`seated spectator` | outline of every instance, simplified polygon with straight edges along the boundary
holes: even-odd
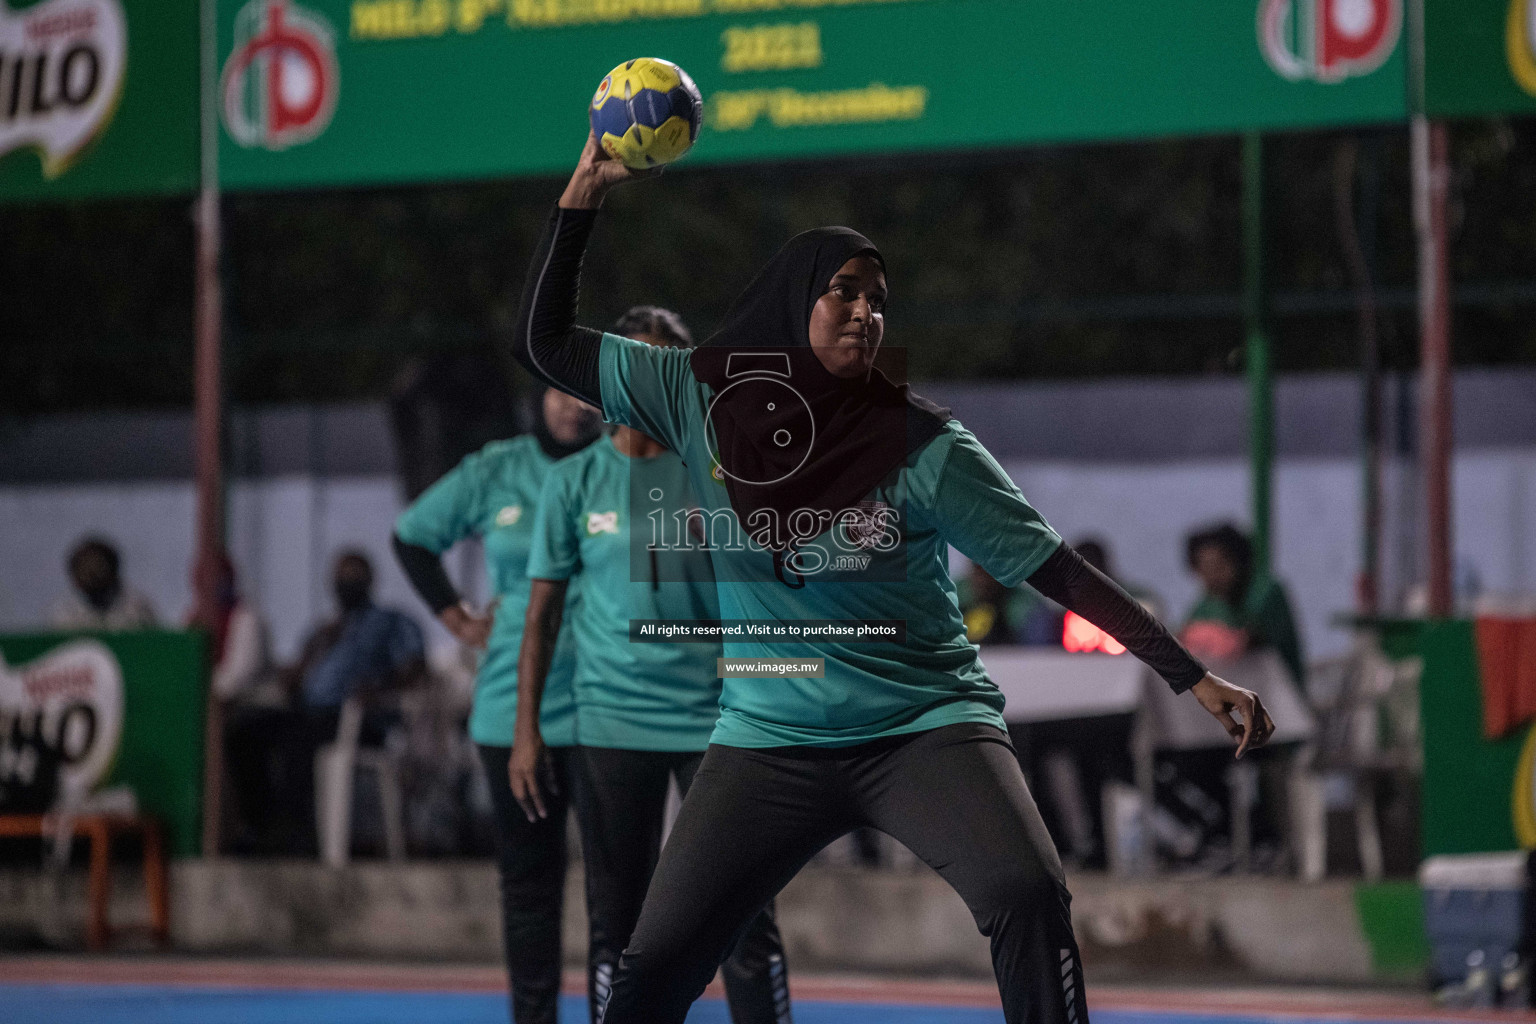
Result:
[[[1230,659],[1252,649],[1269,648],[1275,650],[1299,685],[1305,685],[1304,660],[1290,600],[1280,582],[1265,572],[1255,572],[1251,541],[1232,524],[1223,524],[1191,533],[1186,542],[1187,564],[1202,582],[1203,594],[1187,616],[1181,639],[1195,656],[1216,660]]]
[[[305,641],[298,663],[285,671],[285,681],[297,693],[301,707],[334,717],[343,703],[355,694],[394,690],[418,683],[425,675],[424,644],[421,628],[406,613],[377,606],[372,600],[373,572],[370,560],[360,551],[345,551],[336,560],[333,583],[339,613],[336,618],[316,628]]]
[[[367,556],[357,551],[346,551],[336,560],[333,583],[339,614],[315,629],[304,642],[299,660],[278,674],[292,705],[278,716],[251,716],[230,734],[230,758],[245,762],[256,778],[251,790],[268,795],[246,796],[253,805],[254,845],[258,852],[312,854],[317,850],[314,825],[314,758],[320,747],[334,740],[342,705],[353,696],[370,698],[363,722],[361,743],[376,746],[400,717],[387,706],[388,695],[425,679],[424,640],[419,626],[406,614],[376,605],[372,599],[373,571]],[[263,785],[263,771],[271,785]]]
[[[1280,582],[1254,567],[1251,540],[1232,524],[1225,523],[1193,532],[1186,540],[1187,563],[1202,584],[1203,594],[1188,614],[1180,638],[1195,656],[1215,661],[1237,657],[1251,650],[1273,649],[1298,685],[1305,684],[1303,654],[1290,602]],[[1217,749],[1160,752],[1156,773],[1156,801],[1198,839],[1194,854],[1186,858],[1206,869],[1224,869],[1232,863],[1229,773],[1232,764],[1230,752]],[[1256,867],[1280,861],[1284,832],[1284,747],[1276,745],[1255,752],[1246,760],[1260,771],[1258,800],[1249,824]]]
[[[274,794],[273,759],[269,754],[273,735],[282,728],[289,713],[287,695],[280,683],[271,656],[267,628],[256,608],[241,596],[233,563],[223,552],[194,567],[194,592],[208,585],[215,598],[210,609],[195,608],[188,618],[188,627],[202,629],[209,638],[210,690],[221,711],[223,780],[227,798],[221,801],[221,831],[230,850],[242,852],[258,848],[257,837],[270,831]]]
[[[120,572],[120,556],[113,543],[98,537],[88,537],[79,542],[71,552],[67,562],[68,573],[76,592],[61,599],[49,611],[49,623],[53,628],[73,630],[130,630],[154,628],[158,623],[156,612],[147,598],[123,582]]]
[[[204,629],[209,639],[209,658],[212,668],[210,684],[211,693],[228,707],[252,705],[278,707],[286,703],[277,682],[275,668],[272,663],[266,626],[257,609],[240,594],[235,567],[227,555],[221,552],[206,562],[200,562],[194,571],[194,589],[201,590],[204,575],[213,577],[206,582],[216,597],[206,619],[197,608],[188,617],[188,627]]]

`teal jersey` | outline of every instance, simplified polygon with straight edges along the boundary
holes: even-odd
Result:
[[[670,450],[651,458],[629,458],[606,437],[551,469],[540,497],[527,573],[532,579],[582,580],[583,599],[578,609],[567,612],[578,653],[574,680],[577,743],[587,746],[654,751],[700,751],[706,747],[719,715],[718,643],[630,642],[630,619],[698,620],[719,618],[715,581],[708,552],[701,549],[657,550],[651,535],[696,506],[684,464]]]
[[[470,735],[477,743],[509,747],[513,741],[517,700],[517,666],[530,587],[526,571],[539,492],[555,462],[545,455],[534,436],[492,442],[469,456],[417,498],[397,519],[396,532],[401,540],[441,553],[471,535],[483,539],[489,583],[499,603],[487,648],[480,659],[470,723]],[[569,629],[562,629],[546,686],[539,728],[549,746],[567,746],[575,743],[571,678],[576,663]],[[579,589],[574,587],[567,593],[566,617],[580,604]]]
[[[858,509],[796,546],[795,573],[776,572],[772,554],[742,537],[717,466],[707,417],[713,390],[693,377],[687,351],[654,347],[611,335],[603,336],[599,368],[605,418],[653,436],[683,456],[708,526],[722,618],[768,620],[832,619],[905,621],[905,642],[852,643],[726,642],[724,656],[749,658],[824,658],[825,678],[725,679],[719,721],[711,742],[740,747],[795,745],[840,746],[968,721],[1002,726],[1002,694],[988,678],[975,646],[969,643],[947,560],[949,544],[980,564],[1007,587],[1023,582],[1062,542],[970,432],[953,419],[867,496]]]

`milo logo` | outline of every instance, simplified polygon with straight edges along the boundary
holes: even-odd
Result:
[[[119,662],[109,649],[95,640],[78,640],[64,643],[29,664],[10,668],[0,656],[0,780],[24,786],[40,748],[60,764],[61,785],[66,792],[85,793],[102,783],[111,768],[121,739],[123,716],[123,674]]]
[[[0,0],[0,156],[19,148],[34,147],[41,156],[44,176],[51,179],[63,173],[110,121],[120,95],[127,62],[127,22],[119,0],[47,0],[16,13]]]

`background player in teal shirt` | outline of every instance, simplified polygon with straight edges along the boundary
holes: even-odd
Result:
[[[560,929],[566,864],[565,808],[571,788],[570,748],[575,741],[571,678],[575,656],[569,637],[563,635],[556,646],[541,723],[554,753],[547,760],[555,811],[547,821],[529,822],[519,811],[507,782],[517,698],[517,662],[529,589],[526,570],[538,495],[552,465],[588,445],[597,431],[593,408],[552,388],[544,394],[532,434],[492,443],[468,457],[421,495],[397,520],[394,539],[397,555],[420,596],[455,637],[468,646],[482,651],[469,727],[488,777],[495,812],[506,960],[510,979],[512,1016],[516,1024],[555,1024],[561,967]],[[473,535],[482,538],[493,601],[483,614],[462,600],[443,570],[440,555],[457,542]]]
[[[962,895],[990,946],[1008,1024],[1087,1024],[1082,975],[1061,866],[1001,725],[1002,700],[968,641],[946,565],[950,543],[1008,587],[1023,581],[1101,628],[1162,674],[1177,693],[1189,689],[1234,738],[1238,755],[1269,738],[1274,728],[1256,695],[1208,674],[1147,611],[1062,542],[969,431],[874,367],[885,327],[886,263],[872,242],[848,228],[819,228],[792,238],[749,283],[717,333],[692,354],[662,350],[574,325],[581,259],[604,194],[635,174],[607,157],[591,136],[532,261],[512,338],[516,357],[548,383],[602,404],[607,420],[639,428],[682,455],[705,509],[719,512],[726,537],[710,536],[723,616],[779,620],[807,617],[902,620],[907,634],[890,643],[756,646],[749,653],[823,654],[823,678],[727,680],[720,724],[661,857],[607,1006],[606,1024],[680,1024],[745,923],[825,843],[855,827],[868,825],[889,833],[941,874]]]
[[[542,677],[545,638],[568,631],[575,643],[576,799],[583,844],[589,925],[589,1010],[594,1024],[600,1019],[621,954],[633,930],[661,845],[669,777],[687,794],[719,715],[718,643],[631,643],[630,620],[715,620],[720,616],[709,552],[695,546],[657,551],[659,529],[698,507],[680,457],[639,431],[619,426],[613,434],[550,469],[540,498],[527,574],[533,580],[520,671],[520,713],[511,771],[513,792],[533,820],[545,810],[537,774],[543,754]],[[789,1024],[790,1006],[783,947],[770,907],[756,917],[723,966],[734,1024]],[[692,342],[680,317],[655,307],[635,307],[616,323],[614,331],[656,345],[687,349]],[[579,608],[561,600],[567,586],[578,581],[583,595]]]

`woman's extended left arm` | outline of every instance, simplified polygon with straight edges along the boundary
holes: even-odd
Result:
[[[1105,631],[1160,674],[1177,693],[1190,690],[1238,743],[1238,756],[1267,740],[1274,726],[1257,695],[1208,673],[1155,617],[1115,583],[1088,564],[1054,532],[972,434],[961,429],[949,449],[933,493],[931,513],[945,539],[1008,587],[1026,581],[1046,596]],[[1233,711],[1244,718],[1240,726],[1232,719]]]

